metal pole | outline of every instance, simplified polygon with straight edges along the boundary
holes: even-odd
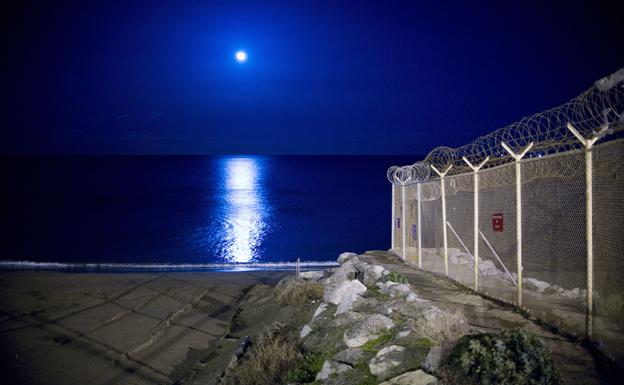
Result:
[[[396,185],[392,184],[392,198],[391,219],[391,250],[395,250],[395,231],[396,221],[395,216],[396,218],[395,199],[395,186]]]
[[[417,231],[418,263],[418,267],[422,269],[422,261],[421,246],[422,248],[421,241],[421,189],[421,185],[419,182],[417,185]]]
[[[521,165],[520,161],[533,146],[533,141],[520,153],[516,154],[505,142],[501,142],[501,146],[514,158],[515,162],[516,202],[516,238],[517,260],[517,302],[518,306],[523,306],[523,293],[522,289],[523,279],[522,242],[522,202],[521,191],[522,193],[521,184]]]
[[[591,150],[593,145],[601,138],[608,133],[608,124],[602,125],[600,130],[590,139],[586,139],[568,122],[567,127],[574,135],[585,147],[585,167],[586,199],[586,231],[587,253],[587,299],[586,330],[587,338],[591,338],[593,333],[593,171],[592,154]]]
[[[446,210],[445,187],[445,181],[444,177],[452,167],[452,165],[448,165],[448,167],[442,172],[432,165],[431,167],[440,177],[441,188],[442,210],[442,214],[443,220],[442,224],[443,230],[444,257],[445,275],[449,276],[448,275],[448,243],[447,239],[446,216]]]
[[[406,257],[406,222],[407,224],[405,212],[406,208],[405,195],[405,185],[401,185],[402,199],[402,215],[401,213],[402,219],[401,217],[402,225],[402,257],[405,261]]]
[[[474,290],[477,291],[478,289],[478,275],[479,253],[479,193],[479,177],[478,172],[482,167],[489,159],[488,156],[482,163],[477,166],[472,165],[467,159],[468,158],[463,157],[464,162],[472,168],[474,172],[473,176],[474,186],[473,185],[474,191],[474,246],[474,254],[473,252],[474,260],[473,278],[474,282]]]

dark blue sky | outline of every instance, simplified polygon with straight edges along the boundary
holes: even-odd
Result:
[[[513,5],[504,1],[488,4],[414,1],[344,2],[297,1],[244,3],[233,1],[122,1],[34,2],[21,0],[2,13],[3,126],[0,153],[197,153],[220,154],[264,153],[277,154],[424,154],[437,145],[457,146],[527,115],[562,103],[589,87],[595,80],[624,66],[624,14],[608,1],[568,2],[548,5],[524,1]],[[242,65],[234,61],[236,49],[246,49],[250,60]]]

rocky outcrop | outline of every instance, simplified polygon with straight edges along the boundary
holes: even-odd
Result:
[[[377,338],[383,333],[394,327],[394,322],[389,318],[383,315],[377,314],[373,314],[360,321],[353,324],[344,334],[343,340],[348,347],[352,348],[361,346],[368,342]]]
[[[437,384],[437,378],[433,376],[428,374],[421,370],[418,370],[406,373],[405,373],[380,384],[381,385],[433,385]]]

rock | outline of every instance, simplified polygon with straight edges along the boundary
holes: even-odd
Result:
[[[368,289],[360,281],[356,280],[347,280],[338,285],[334,284],[326,286],[324,292],[324,296],[323,298],[324,302],[333,304],[338,305],[344,300],[349,300],[353,294],[363,294]]]
[[[387,271],[382,266],[378,265],[374,265],[363,263],[354,265],[360,274],[358,274],[358,278],[362,283],[368,287],[374,287],[377,281],[384,276]]]
[[[445,354],[445,350],[442,346],[438,345],[431,348],[424,361],[422,365],[422,369],[423,369],[430,373],[435,373],[441,365],[443,357]]]
[[[300,333],[300,338],[302,339],[306,337],[312,330],[310,326],[307,323],[302,329]]]
[[[313,320],[323,312],[327,309],[327,304],[325,303],[321,303],[318,307],[314,313],[312,317],[312,321]]]
[[[337,262],[341,265],[342,265],[347,262],[349,262],[354,263],[359,261],[357,254],[350,252],[344,252],[339,255]]]
[[[391,345],[380,350],[376,355],[369,363],[369,368],[372,374],[376,376],[381,380],[391,377],[389,374],[393,369],[401,364],[406,349],[403,346]]]
[[[421,347],[408,349],[402,346],[396,345],[390,345],[380,350],[373,359],[369,362],[369,370],[377,377],[379,381],[383,381],[410,370],[418,369],[427,354],[428,348]]]
[[[358,297],[352,306],[352,310],[354,311],[372,314],[373,313],[379,313],[379,309],[381,308],[382,304],[379,300],[373,297]]]
[[[355,347],[359,347],[365,344],[365,343],[378,337],[385,331],[394,327],[394,322],[388,317],[378,314],[374,314],[368,316],[362,320],[354,323],[343,335],[343,340],[347,346],[351,348]]]
[[[485,276],[497,276],[502,275],[502,271],[498,269],[495,265],[493,261],[489,260],[484,260],[480,259],[479,262],[479,269],[481,273]]]
[[[342,363],[348,364],[354,366],[363,358],[364,352],[362,348],[348,348],[343,350],[342,350],[335,354],[332,358],[335,361]]]
[[[318,280],[324,277],[326,272],[322,271],[305,271],[300,273],[300,277],[307,280]]]
[[[326,360],[323,365],[321,370],[316,376],[315,380],[318,381],[326,380],[335,375],[341,373],[345,372],[351,369],[351,366],[333,361]]]
[[[349,262],[344,264],[340,267],[328,278],[324,282],[328,284],[334,284],[339,285],[346,281],[355,279],[358,273],[358,272],[352,263]]]
[[[406,373],[405,373],[391,379],[380,384],[381,385],[432,385],[437,384],[437,378],[428,374],[421,370],[418,370]]]
[[[341,314],[348,311],[351,311],[354,304],[358,299],[362,299],[362,297],[357,294],[353,292],[350,293],[343,297],[334,314],[334,316]]]
[[[390,295],[392,297],[401,296],[399,297],[404,297],[408,296],[411,291],[411,287],[410,284],[401,284],[391,281],[386,282],[379,282],[376,284],[379,288],[382,293]]]
[[[411,302],[423,302],[425,301],[421,299],[412,291],[410,291],[410,292],[406,298],[406,301]]]

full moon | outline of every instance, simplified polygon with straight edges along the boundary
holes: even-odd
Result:
[[[247,61],[247,53],[244,51],[241,50],[236,52],[235,57],[238,63],[243,63]]]

